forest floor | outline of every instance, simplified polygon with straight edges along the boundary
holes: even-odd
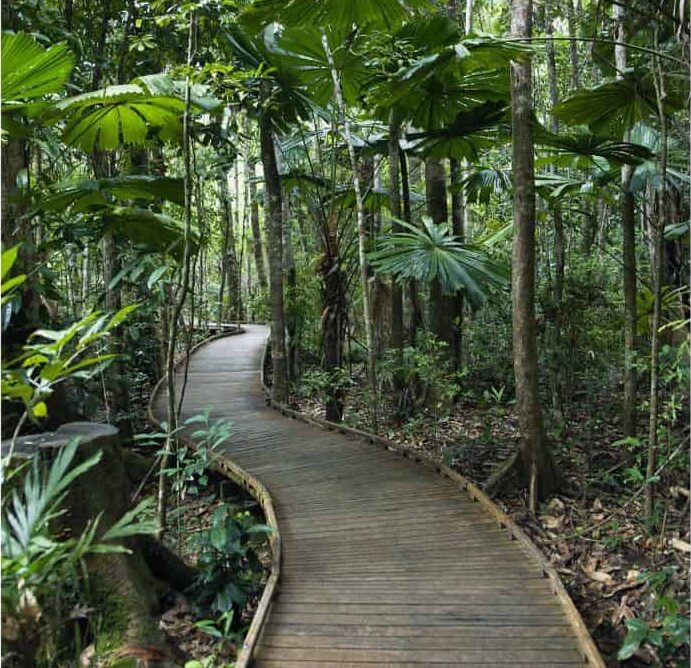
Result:
[[[660,478],[658,532],[650,532],[643,521],[643,496],[640,482],[636,483],[636,463],[626,445],[612,445],[619,440],[618,402],[603,394],[570,408],[560,435],[552,434],[557,464],[563,476],[562,492],[541,505],[535,517],[529,512],[525,493],[506,489],[496,500],[532,538],[557,569],[609,666],[688,666],[689,644],[675,647],[669,631],[678,617],[688,617],[689,577],[689,508],[687,452],[678,447],[679,464],[667,468]],[[415,450],[423,451],[481,485],[495,468],[519,447],[519,429],[514,407],[491,399],[482,402],[460,403],[442,416],[426,410],[403,422],[395,418],[395,405],[384,405],[380,435]],[[617,654],[627,632],[626,621],[635,618],[646,620],[652,630],[663,630],[662,648],[645,642],[627,661],[618,661]],[[367,424],[367,408],[361,398],[367,395],[363,392],[350,391],[353,403],[346,408],[345,423],[357,425]],[[324,418],[323,406],[318,401],[302,400],[294,402],[305,412]],[[666,608],[655,607],[654,599],[672,601]]]
[[[202,668],[209,666],[215,668],[232,665],[256,610],[263,588],[262,583],[256,592],[249,595],[239,614],[231,620],[227,629],[208,604],[203,604],[192,595],[175,593],[160,618],[160,624],[172,653],[181,664]],[[242,575],[234,569],[228,573],[230,581],[216,576],[225,569],[219,553],[219,563],[200,563],[200,557],[214,524],[214,513],[225,506],[237,511],[248,511],[256,524],[265,521],[259,504],[243,490],[223,476],[207,470],[208,482],[203,493],[180,500],[175,494],[170,495],[168,520],[164,540],[166,546],[181,557],[188,565],[198,569],[201,577],[210,579],[212,587],[217,585],[219,593],[225,584]],[[241,558],[234,565],[260,582],[265,582],[269,571],[270,555],[268,548],[260,551],[259,564]]]

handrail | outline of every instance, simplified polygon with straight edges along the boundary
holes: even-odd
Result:
[[[525,553],[535,561],[543,576],[549,578],[552,591],[558,598],[573,629],[584,661],[595,668],[606,668],[605,663],[582,618],[556,571],[542,552],[522,529],[478,487],[464,476],[446,465],[436,462],[429,456],[368,432],[300,413],[279,402],[272,399],[270,390],[265,381],[265,372],[267,353],[270,343],[268,338],[262,358],[260,377],[262,388],[267,396],[267,404],[287,416],[326,430],[340,432],[381,447],[405,458],[412,459],[417,463],[457,483],[467,494],[472,501],[477,502],[497,521],[499,527],[506,530],[510,539],[518,541]]]
[[[234,665],[238,668],[248,668],[253,657],[260,633],[277,590],[281,568],[281,538],[273,500],[268,490],[260,480],[235,463],[227,456],[214,453],[212,457],[211,468],[225,475],[252,495],[261,506],[267,523],[272,529],[269,539],[272,556],[270,574],[265,584],[263,592]],[[245,333],[239,325],[237,330],[221,333],[211,336],[195,345],[175,364],[175,371],[194,353],[203,346],[225,337]],[[166,377],[164,375],[156,384],[152,391],[148,406],[148,420],[160,429],[162,424],[156,417],[154,410],[154,403]],[[191,448],[196,447],[194,441],[183,434],[179,434],[178,438]],[[265,362],[262,357],[262,367]]]

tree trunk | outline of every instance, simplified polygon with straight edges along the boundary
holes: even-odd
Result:
[[[415,345],[418,330],[424,327],[424,320],[416,282],[411,280],[407,284],[411,311],[408,332],[408,338],[412,346]],[[400,149],[399,154],[402,198],[403,218],[408,224],[412,224],[412,211],[410,197],[410,183],[407,157],[404,151]]]
[[[664,231],[667,224],[667,191],[666,187],[668,152],[668,132],[665,105],[666,94],[665,75],[659,57],[655,56],[655,85],[660,129],[659,156],[659,176],[657,193],[658,207],[657,220],[651,221],[653,240],[653,254],[651,260],[653,299],[653,310],[651,327],[650,376],[648,448],[647,458],[645,508],[646,517],[651,521],[655,510],[655,488],[654,477],[657,471],[659,403],[659,375],[660,329],[661,323],[664,252]],[[659,53],[658,29],[656,25],[654,35],[655,52]]]
[[[637,411],[636,404],[637,375],[634,362],[637,324],[636,283],[635,201],[633,193],[629,190],[633,172],[631,165],[624,165],[621,172],[621,203],[623,234],[623,283],[624,305],[624,378],[623,423],[624,435],[632,438],[636,436]],[[624,44],[626,37],[624,29],[625,13],[624,5],[614,4],[615,24],[615,63],[618,79],[622,78],[627,66],[627,53]],[[626,142],[630,141],[630,131],[626,130],[623,140]]]
[[[472,33],[473,27],[473,0],[466,0],[465,17],[465,24],[464,26],[466,35]]]
[[[285,342],[285,324],[283,280],[283,237],[281,184],[277,166],[271,117],[264,113],[260,119],[260,133],[261,155],[265,185],[265,227],[268,246],[269,268],[269,298],[272,316],[271,337],[272,383],[272,395],[275,401],[285,403],[288,398],[288,384]]]
[[[463,243],[465,243],[465,218],[466,214],[464,198],[462,190],[462,170],[461,163],[455,159],[450,159],[450,177],[451,199],[452,227],[454,235]],[[456,353],[454,357],[454,364],[457,369],[462,368],[462,344],[464,309],[464,293],[460,291],[454,296],[452,317],[456,335]]]
[[[580,79],[579,64],[578,45],[575,39],[577,30],[575,25],[574,0],[566,0],[566,10],[568,35],[570,39],[569,44],[569,54],[571,73],[571,85],[572,89],[576,89],[580,88]]]
[[[565,269],[565,240],[561,202],[557,199],[552,205],[552,213],[554,229],[555,274],[553,288],[553,308],[552,317],[553,335],[551,345],[552,368],[550,373],[551,377],[552,411],[555,421],[559,424],[563,423],[563,398],[562,375],[564,370],[561,335],[563,312],[563,300]],[[548,71],[550,105],[553,110],[559,102],[557,69],[554,44],[551,39],[546,42],[547,67]],[[543,13],[544,27],[546,35],[551,38],[553,34],[552,20],[546,6]],[[551,131],[558,135],[559,129],[557,118],[552,113],[550,121]],[[552,165],[550,171],[556,174],[556,168]]]
[[[360,270],[361,287],[363,295],[363,317],[368,353],[368,375],[370,387],[370,406],[372,430],[376,433],[378,429],[378,391],[376,365],[377,360],[374,342],[374,332],[368,281],[368,269],[366,257],[366,250],[367,234],[364,205],[357,161],[345,102],[343,98],[341,83],[326,32],[322,28],[322,46],[330,66],[334,88],[334,95],[344,129],[350,164],[355,195],[358,227],[358,255]]]
[[[389,206],[392,218],[401,219],[400,174],[399,166],[400,136],[400,130],[393,109],[390,113],[389,126],[389,151],[388,155],[389,169]],[[402,361],[403,349],[403,294],[401,286],[396,280],[392,279],[391,288],[391,347],[395,349],[399,365]],[[392,233],[401,232],[401,226],[393,220],[391,226]],[[396,373],[395,380],[396,389],[400,390],[401,382],[400,376]]]
[[[511,89],[514,189],[514,227],[512,273],[513,348],[517,406],[521,436],[522,473],[525,480],[530,474],[531,486],[537,493],[531,495],[531,507],[536,507],[536,496],[544,497],[556,487],[556,473],[543,425],[539,393],[537,335],[534,308],[535,278],[535,205],[532,89],[532,66],[529,59],[511,63]],[[531,4],[529,0],[512,0],[511,34],[514,38],[531,39]]]
[[[338,213],[334,210],[330,216],[325,251],[320,269],[323,282],[323,296],[324,310],[322,316],[322,334],[323,352],[322,367],[325,372],[330,373],[335,369],[343,366],[343,346],[347,329],[347,312],[346,275],[342,269],[339,247],[338,226]],[[343,388],[331,385],[328,389],[326,405],[326,419],[335,422],[340,422],[343,418],[345,392]]]
[[[238,320],[241,312],[241,295],[238,258],[237,259],[236,241],[232,207],[228,185],[228,176],[224,173],[219,182],[219,195],[223,225],[223,237],[222,278],[219,293],[219,323],[223,322],[226,313],[230,320],[234,322]],[[225,286],[228,293],[228,307],[227,311],[223,308]]]
[[[250,220],[252,232],[254,257],[258,283],[261,290],[265,295],[268,289],[268,284],[264,260],[264,254],[260,228],[259,213],[259,206],[257,200],[256,175],[256,163],[253,158],[247,158],[245,164],[245,181],[247,182],[250,213]]]
[[[443,294],[439,281],[435,279],[430,286],[430,318],[432,325],[432,330],[439,340],[445,342],[448,346],[448,353],[451,359],[457,359],[457,338],[453,321],[455,302],[455,297]],[[443,161],[429,158],[425,160],[425,179],[427,206],[428,213],[433,222],[437,225],[448,223],[448,214],[445,167]]]
[[[299,342],[298,338],[299,326],[299,314],[296,309],[297,287],[297,276],[292,237],[290,200],[287,192],[283,188],[282,193],[283,248],[284,266],[286,277],[287,291],[286,330],[287,370],[289,382],[296,381],[299,376]]]

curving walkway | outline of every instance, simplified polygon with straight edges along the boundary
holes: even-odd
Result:
[[[573,629],[536,565],[479,506],[459,491],[455,483],[413,463],[341,434],[325,431],[285,417],[268,407],[257,375],[267,334],[266,327],[247,325],[245,334],[217,340],[200,348],[191,359],[183,413],[188,416],[211,406],[211,417],[229,417],[235,428],[226,450],[230,458],[262,481],[274,497],[283,543],[280,593],[273,603],[259,643],[254,665],[266,668],[345,668],[479,666],[523,667],[584,665]],[[163,411],[164,393],[156,399],[158,411]]]

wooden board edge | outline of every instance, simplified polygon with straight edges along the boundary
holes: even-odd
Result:
[[[255,477],[234,462],[226,455],[213,454],[211,464],[212,468],[227,477],[247,491],[260,505],[265,516],[266,522],[273,530],[269,538],[272,557],[270,573],[263,590],[262,594],[239,653],[234,664],[236,668],[247,668],[250,664],[272,602],[277,593],[281,570],[281,551],[282,545],[280,532],[275,510],[275,503],[268,490],[259,479]],[[196,352],[202,347],[212,342],[226,337],[246,333],[239,325],[238,329],[213,335],[194,345],[175,365],[176,371]],[[156,428],[161,429],[161,423],[155,415],[154,404],[165,380],[164,375],[153,388],[147,408],[148,419]],[[195,443],[182,433],[179,438],[190,447],[195,447]],[[262,357],[262,367],[265,362]]]
[[[337,431],[374,445],[378,446],[433,470],[458,484],[460,488],[466,492],[470,499],[479,503],[487,513],[495,519],[500,527],[506,530],[511,538],[519,542],[524,551],[536,564],[544,576],[549,579],[552,591],[558,599],[575,634],[584,662],[595,668],[606,668],[606,665],[579,612],[559,576],[546,557],[525,532],[476,485],[464,476],[446,465],[438,463],[429,456],[365,431],[304,414],[272,399],[270,389],[265,382],[265,367],[270,342],[268,338],[262,357],[260,373],[260,384],[267,397],[267,404],[284,415],[328,431]]]

